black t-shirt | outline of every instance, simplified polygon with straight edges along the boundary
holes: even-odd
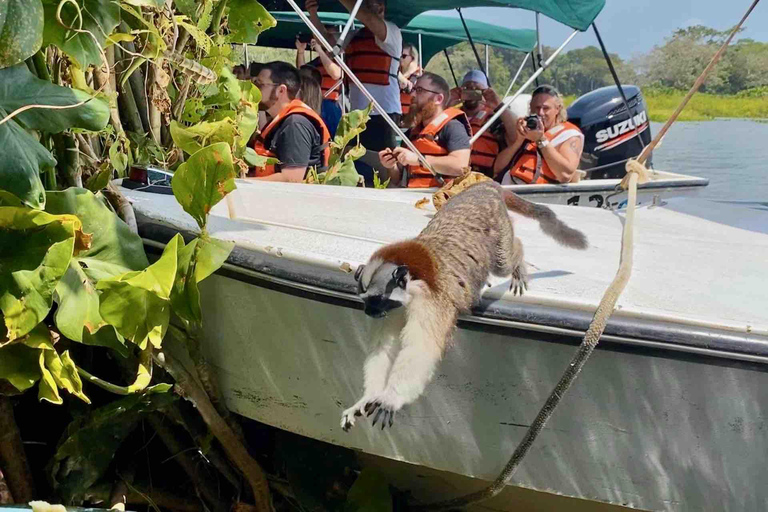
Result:
[[[299,114],[292,114],[282,121],[268,141],[268,149],[276,154],[281,163],[277,167],[277,171],[282,167],[304,167],[315,166],[319,167],[323,165],[322,137],[313,123],[306,116]]]
[[[470,136],[464,123],[456,119],[451,119],[438,133],[435,139],[438,144],[446,149],[449,153],[457,150],[466,149],[470,149]]]

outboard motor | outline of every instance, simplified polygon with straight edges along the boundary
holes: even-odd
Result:
[[[625,175],[625,163],[627,159],[638,156],[644,146],[649,144],[652,139],[647,108],[639,88],[633,85],[622,86],[632,115],[627,115],[626,108],[616,86],[604,87],[579,97],[567,110],[569,121],[580,127],[585,137],[585,141],[579,169],[587,171],[586,179],[621,178]],[[645,165],[651,167],[650,157]],[[642,146],[638,142],[637,130]],[[599,168],[592,172],[588,170],[594,168]]]

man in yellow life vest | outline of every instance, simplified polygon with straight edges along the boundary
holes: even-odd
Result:
[[[254,82],[261,92],[262,98],[259,108],[267,113],[269,122],[254,139],[253,148],[259,155],[276,158],[280,162],[250,169],[248,176],[263,180],[289,182],[303,182],[308,166],[315,166],[318,170],[328,164],[330,135],[320,115],[296,97],[302,83],[299,71],[292,65],[284,62],[276,61],[268,64],[261,69]]]
[[[523,118],[519,119],[517,129],[508,147],[501,151],[494,165],[495,176],[501,176],[501,184],[548,184],[567,183],[577,179],[577,169],[583,149],[584,136],[577,126],[567,121],[567,113],[560,94],[554,87],[543,85],[533,90],[529,113],[537,115],[535,128],[527,126],[527,120]]]
[[[451,91],[447,83],[442,77],[426,71],[417,81],[413,89],[413,97],[410,110],[403,123],[410,128],[408,135],[415,147],[425,156],[427,161],[437,173],[445,177],[461,176],[469,164],[470,152],[470,128],[465,113],[456,108],[445,108]],[[379,152],[380,163],[390,172],[391,183],[400,184],[403,171],[407,171],[407,186],[411,188],[423,188],[440,186],[438,182],[427,168],[423,167],[415,153],[404,147],[386,149]]]
[[[389,116],[398,124],[401,118],[400,91],[398,80],[399,61],[402,53],[402,34],[398,26],[385,19],[386,11],[386,0],[364,0],[355,17],[364,25],[344,47],[346,64]],[[367,124],[367,129],[360,134],[360,143],[373,153],[374,159],[377,152],[385,148],[394,148],[396,144],[396,134],[383,118],[382,113],[374,110]],[[332,44],[336,43],[335,37],[326,31],[317,13],[318,7],[318,0],[305,0],[305,7],[313,24]],[[350,82],[349,87],[350,110],[362,110],[368,107],[370,102],[357,85]],[[373,169],[361,160],[356,161],[357,172],[364,177],[367,186],[373,186]],[[339,0],[350,12],[355,6],[355,0]]]

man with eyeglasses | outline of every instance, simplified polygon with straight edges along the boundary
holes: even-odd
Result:
[[[356,32],[344,49],[346,63],[387,114],[398,124],[401,118],[400,91],[398,80],[399,62],[402,51],[402,35],[399,27],[386,19],[386,0],[364,0],[357,13],[357,18],[365,27]],[[380,112],[374,110],[367,124],[366,130],[360,134],[360,143],[370,151],[376,152],[385,148],[393,148],[396,144],[396,133],[384,119]],[[327,32],[318,15],[318,0],[305,0],[305,7],[313,24],[332,44],[336,43],[335,37]],[[368,107],[370,101],[354,83],[349,83],[350,109],[355,110],[362,110]],[[367,164],[359,160],[355,163],[358,173],[364,177],[367,186],[373,186],[373,169]],[[350,12],[355,6],[355,0],[339,0]]]
[[[577,170],[583,149],[584,136],[577,126],[567,121],[567,112],[560,94],[553,86],[543,85],[533,91],[530,103],[531,119],[520,118],[511,144],[499,154],[494,167],[496,174],[502,176],[501,184],[548,184],[567,183],[577,179]],[[530,119],[531,126],[527,125]]]
[[[253,82],[260,89],[262,96],[259,109],[265,111],[270,120],[256,137],[253,148],[259,155],[280,161],[251,169],[247,176],[266,181],[303,182],[308,166],[313,166],[319,171],[328,164],[330,134],[319,114],[297,98],[301,83],[301,76],[295,67],[285,62],[275,61],[263,67]]]
[[[430,165],[436,172],[445,177],[461,176],[469,165],[470,151],[470,127],[465,114],[458,108],[446,108],[451,88],[443,78],[433,73],[425,72],[418,80],[412,91],[413,97],[410,111],[403,123],[410,128],[408,135],[415,147],[423,154]],[[414,152],[404,147],[385,149],[378,153],[382,165],[389,170],[391,183],[400,184],[404,170],[407,174],[407,188],[424,188],[440,186],[438,182],[427,168],[423,166]]]

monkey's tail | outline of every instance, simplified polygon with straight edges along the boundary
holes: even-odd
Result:
[[[586,236],[580,231],[570,227],[559,219],[553,211],[546,206],[533,203],[524,199],[511,191],[501,189],[502,196],[508,209],[538,221],[543,232],[550,236],[562,245],[577,249],[585,249],[589,246]]]

